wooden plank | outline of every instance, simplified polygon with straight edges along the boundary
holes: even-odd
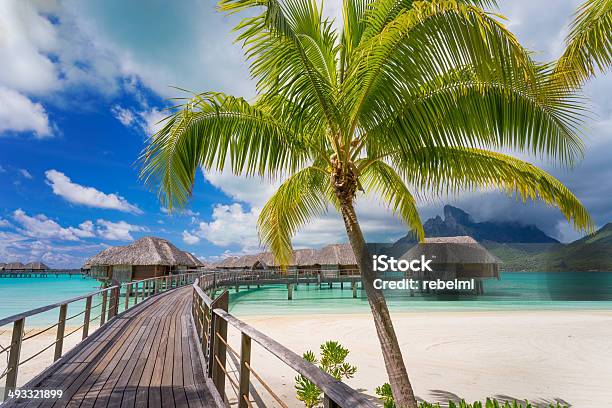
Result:
[[[118,362],[116,358],[126,352],[131,344],[130,339],[138,330],[140,326],[139,322],[147,318],[146,307],[143,314],[130,318],[131,322],[124,331],[118,334],[114,341],[101,351],[80,375],[77,381],[71,386],[70,391],[75,390],[67,407],[92,407],[102,386]]]
[[[162,348],[161,339],[169,324],[170,319],[169,315],[164,315],[158,322],[158,328],[152,344],[152,349],[149,354],[148,358],[144,363],[142,375],[141,375],[136,387],[136,392],[134,395],[134,407],[139,408],[148,407],[148,401],[150,397],[151,391],[156,389],[151,387],[151,380],[154,375],[156,365],[158,365],[158,355],[165,352],[165,347]],[[157,400],[161,402],[161,396],[157,394]],[[124,405],[122,402],[122,406],[131,406],[129,405]]]
[[[181,333],[182,351],[183,383],[188,404],[190,408],[196,408],[203,407],[203,403],[200,399],[196,385],[194,371],[192,361],[196,359],[199,361],[199,355],[193,355],[191,344],[189,340],[192,333],[190,326],[190,319],[188,315],[183,314],[181,317]]]
[[[122,396],[120,402],[118,402],[118,396],[112,397],[109,406],[114,407],[119,406],[133,408],[135,404],[137,390],[145,369],[146,364],[150,359],[155,360],[157,349],[153,343],[156,338],[158,331],[163,330],[163,314],[166,310],[160,310],[161,314],[157,316],[146,326],[149,330],[149,335],[140,354],[133,359],[135,364],[123,391],[120,388],[120,384],[112,393]]]
[[[176,323],[176,315],[174,312],[171,320],[169,329],[166,335],[168,337],[165,339],[166,351],[164,357],[162,374],[160,380],[160,389],[162,406],[167,407],[174,406],[175,403],[174,398],[174,394],[171,388],[173,381],[174,365],[176,364],[174,350]]]

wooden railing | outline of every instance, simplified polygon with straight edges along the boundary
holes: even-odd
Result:
[[[254,406],[252,391],[255,384],[259,384],[276,404],[284,408],[288,405],[273,388],[251,364],[251,347],[254,342],[258,344],[267,352],[276,357],[292,370],[310,380],[323,392],[324,407],[361,408],[375,408],[368,398],[315,366],[284,346],[235,317],[227,312],[229,297],[227,290],[218,296],[213,295],[220,289],[233,286],[238,282],[266,282],[265,276],[259,275],[254,279],[253,273],[262,271],[235,271],[233,272],[218,272],[202,274],[193,285],[192,315],[206,364],[206,373],[222,397],[226,396],[226,378],[236,397],[239,408],[250,408]],[[228,325],[238,330],[240,334],[240,351],[234,349],[228,341]],[[278,273],[270,272],[267,277],[268,282],[278,279]],[[238,361],[233,370],[228,368],[228,362]],[[230,375],[232,371],[239,373],[236,378]]]
[[[192,284],[202,272],[191,272],[174,275],[164,276],[119,284],[75,298],[52,304],[2,319],[0,319],[0,328],[12,324],[12,331],[11,342],[7,347],[0,346],[0,359],[7,358],[6,368],[0,372],[0,381],[6,377],[4,395],[0,395],[0,401],[6,399],[9,393],[15,390],[18,379],[19,367],[40,357],[46,351],[54,347],[53,362],[57,361],[64,354],[64,339],[82,330],[81,340],[87,339],[93,324],[97,322],[100,327],[131,307],[156,294],[178,287]],[[56,328],[55,341],[24,358],[20,357],[23,343]],[[59,310],[57,323],[43,329],[32,332],[26,332],[26,319],[54,310]],[[66,333],[66,323],[81,317],[80,325]],[[69,305],[80,308],[68,317]],[[97,314],[92,318],[92,312]],[[121,301],[123,295],[125,300]]]

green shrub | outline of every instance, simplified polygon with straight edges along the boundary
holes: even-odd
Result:
[[[568,408],[568,407],[559,403],[546,405],[537,405],[530,403],[527,401],[517,401],[500,403],[495,399],[487,398],[485,403],[477,401],[470,404],[463,400],[457,402],[449,401],[447,408]],[[390,384],[386,383],[381,386],[376,388],[376,395],[382,400],[384,408],[396,408],[393,398]],[[426,402],[421,402],[418,408],[445,408],[438,403],[434,404]]]
[[[376,388],[376,393],[383,402],[383,408],[396,408],[393,397],[390,385],[389,383],[386,383]]]
[[[357,367],[351,365],[345,361],[350,351],[345,348],[337,341],[328,341],[320,346],[321,353],[320,362],[312,351],[308,351],[303,354],[303,358],[307,361],[313,364],[318,364],[321,369],[338,380],[347,379],[352,378],[357,370]],[[298,400],[302,401],[307,408],[313,408],[319,405],[322,400],[322,391],[313,383],[302,375],[298,375],[295,379],[296,383],[295,386]]]

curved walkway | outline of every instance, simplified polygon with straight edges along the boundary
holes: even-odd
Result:
[[[64,392],[61,399],[51,400],[7,400],[3,406],[52,407],[178,407],[201,408],[216,407],[215,400],[207,384],[190,316],[192,288],[187,286],[152,297],[115,318],[77,346],[21,389],[43,390],[60,389]]]

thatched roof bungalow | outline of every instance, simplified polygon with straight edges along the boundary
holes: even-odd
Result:
[[[349,244],[332,244],[319,249],[302,249],[294,250],[291,264],[286,267],[290,270],[305,271],[336,270],[345,271],[358,269],[353,252]],[[237,257],[227,257],[222,261],[212,266],[219,269],[278,269],[279,266],[270,252],[262,253]]]
[[[39,262],[31,262],[24,265],[25,270],[32,271],[46,271],[50,269],[48,266],[43,263]]]
[[[407,251],[400,259],[410,260],[419,259],[423,256],[432,260],[431,265],[433,271],[419,277],[447,279],[494,278],[499,278],[499,266],[501,262],[498,258],[489,252],[473,238],[468,236],[455,236],[453,237],[445,237],[425,238],[425,242],[417,244]]]
[[[193,268],[201,267],[202,263],[192,254],[180,250],[167,240],[155,237],[144,237],[126,246],[109,247],[87,261],[85,265],[90,268],[90,276],[101,279],[113,279],[121,282],[151,278],[170,274]]]
[[[14,262],[12,263],[7,263],[4,268],[5,271],[22,271],[26,270],[26,268],[24,264],[20,262]]]

